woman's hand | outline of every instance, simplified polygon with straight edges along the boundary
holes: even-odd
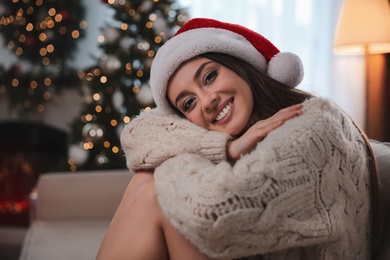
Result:
[[[302,104],[298,104],[282,109],[275,114],[271,117],[267,119],[259,121],[249,128],[243,135],[238,138],[227,143],[227,158],[232,161],[239,159],[241,155],[249,153],[256,145],[260,141],[266,137],[270,132],[282,125],[286,121],[295,117],[303,113],[302,108]]]

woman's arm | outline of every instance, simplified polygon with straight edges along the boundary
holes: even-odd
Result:
[[[181,118],[176,115],[168,115],[157,109],[143,112],[126,126],[121,135],[121,143],[126,156],[128,168],[135,171],[153,169],[157,167],[166,160],[180,154],[187,153],[191,153],[200,155],[215,163],[226,160],[228,156],[231,161],[238,159],[243,154],[250,152],[258,142],[264,138],[267,134],[281,125],[286,121],[300,114],[302,105],[295,105],[280,111],[270,118],[266,120],[259,121],[253,126],[242,136],[234,141],[230,135],[213,131],[197,126],[186,119]]]
[[[121,135],[121,144],[126,156],[127,164],[128,168],[136,171],[143,170],[154,169],[166,160],[180,154],[187,153],[199,154],[207,158],[213,162],[219,162],[226,159],[226,142],[232,138],[226,134],[207,130],[192,123],[185,119],[181,118],[176,115],[168,115],[162,112],[158,108],[151,111],[145,111],[126,125]]]
[[[246,131],[243,135],[236,139],[228,141],[227,146],[227,158],[232,161],[238,160],[242,155],[247,154],[253,150],[257,143],[261,141],[271,132],[277,128],[284,124],[284,122],[302,114],[302,104],[298,104],[286,108],[279,111],[271,117],[267,119],[258,121]]]
[[[338,241],[360,240],[368,233],[369,197],[368,191],[369,183],[365,146],[362,138],[349,119],[335,107],[322,100],[317,99],[306,102],[304,115],[287,122],[281,127],[270,133],[252,152],[238,160],[234,166],[224,161],[218,164],[214,164],[205,158],[195,154],[183,154],[170,159],[157,168],[155,174],[155,183],[159,202],[164,212],[173,225],[203,252],[212,257],[219,258],[234,258],[251,255],[270,253],[287,249],[306,247]],[[345,250],[354,250],[352,247]]]

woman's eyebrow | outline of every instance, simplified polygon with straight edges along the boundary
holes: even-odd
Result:
[[[178,103],[180,100],[181,99],[185,96],[189,94],[189,92],[187,91],[183,91],[179,93],[179,94],[175,99],[175,105],[178,109]]]
[[[213,62],[214,61],[210,61],[206,62],[200,65],[198,69],[196,71],[193,78],[194,81],[197,81],[201,73],[206,65]]]

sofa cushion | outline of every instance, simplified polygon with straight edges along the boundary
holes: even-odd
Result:
[[[20,260],[77,260],[94,260],[96,256],[105,233],[111,220],[80,220],[78,221],[35,221],[29,230],[25,238],[21,255]]]
[[[35,218],[41,220],[52,220],[111,219],[117,208],[127,186],[133,174],[128,170],[112,170],[110,171],[96,171],[76,173],[53,173],[41,175],[37,185],[37,191],[38,197],[35,207],[36,207]]]

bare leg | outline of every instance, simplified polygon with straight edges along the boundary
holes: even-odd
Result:
[[[171,226],[163,214],[157,202],[156,194],[154,188],[154,183],[153,174],[146,172],[135,174],[129,185],[106,234],[99,251],[97,259],[130,259],[149,260],[180,259],[209,259],[203,255],[199,251]]]

